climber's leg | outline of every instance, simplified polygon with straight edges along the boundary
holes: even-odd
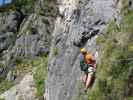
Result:
[[[91,85],[92,77],[92,75],[88,74],[88,76],[86,81],[86,85],[85,86],[87,90]]]
[[[91,86],[91,84],[94,72],[94,68],[93,67],[89,67],[88,69],[88,73],[86,83],[86,89],[90,88]]]
[[[83,81],[85,84],[87,79],[87,75],[86,73],[83,77]]]

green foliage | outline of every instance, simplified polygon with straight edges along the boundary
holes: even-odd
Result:
[[[1,94],[12,87],[13,85],[10,81],[6,80],[5,80],[1,82],[0,85],[0,94]]]
[[[60,50],[56,47],[54,48],[53,49],[53,55],[56,56],[58,55],[59,51]]]
[[[130,7],[132,4],[130,4],[130,1],[132,0],[121,0],[122,2],[122,9],[121,10],[122,14],[126,15],[131,12],[132,12],[132,8],[131,10]]]
[[[35,0],[16,0],[14,4],[15,7],[19,9],[23,9],[24,11],[24,13],[28,14],[33,12],[34,11],[34,7],[33,9],[35,2]]]
[[[131,12],[125,16],[124,19],[123,24],[122,22],[121,29],[122,31],[130,33],[133,32],[133,26],[132,28],[133,24],[133,19],[132,21],[133,17],[133,12]],[[131,33],[130,35],[132,35]]]
[[[105,35],[98,37],[97,42],[98,46],[99,44],[101,48],[101,63],[98,67],[97,72],[97,81],[96,81],[94,89],[90,92],[89,96],[89,100],[124,100],[124,99],[128,100],[132,100],[133,98],[133,96],[131,95],[124,95],[126,91],[125,89],[126,89],[127,80],[129,80],[129,83],[133,85],[133,83],[130,82],[129,77],[131,71],[133,71],[133,66],[132,68],[133,62],[133,60],[128,60],[129,58],[133,58],[133,38],[132,40],[133,34],[133,13],[131,12],[125,16],[123,21],[119,28],[117,28],[116,24],[113,22],[112,21],[110,25],[109,23],[108,29]],[[130,88],[127,89],[130,90]]]
[[[47,57],[44,57],[42,58],[35,63],[38,63],[37,67],[38,66],[34,74],[34,77],[36,85],[38,92],[37,91],[38,95],[38,99],[40,100],[43,100],[44,89],[45,89],[44,85],[44,81],[47,75],[47,68],[46,70],[47,66]]]
[[[53,7],[53,4],[55,7],[55,0],[44,0],[44,5],[48,7],[49,5],[49,7]]]
[[[45,15],[44,11],[40,9],[41,10],[38,10],[37,14],[38,12],[38,15],[44,16]]]
[[[126,14],[129,12],[128,6],[129,7],[128,1],[130,0],[122,0],[123,8],[122,6],[122,11],[125,15]]]
[[[32,62],[36,60],[34,59],[30,59],[21,57],[17,57],[16,62],[16,70],[17,76],[22,76],[29,72],[32,72],[32,70],[34,67],[32,63],[34,63]]]
[[[45,87],[44,86],[44,81],[47,75],[47,56],[40,56],[42,57],[32,58],[24,58],[18,57],[18,59],[16,61],[16,67],[17,65],[16,71],[18,74],[16,75],[21,76],[22,76],[29,72],[32,72],[34,77],[35,82],[37,90],[37,97],[39,100],[43,100],[43,95]]]
[[[13,3],[1,8],[0,7],[0,12],[6,12],[7,11],[8,12],[10,10],[23,9],[24,13],[27,14],[32,13],[34,11],[34,7],[33,9],[35,2],[35,0],[14,0]]]

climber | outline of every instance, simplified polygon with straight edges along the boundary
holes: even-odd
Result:
[[[94,74],[95,74],[96,68],[96,61],[94,55],[90,52],[88,51],[84,48],[83,48],[79,51],[81,52],[80,57],[80,65],[81,71],[84,71],[84,75],[85,74],[82,79],[85,85],[85,91],[87,91],[89,87],[90,88],[91,87]]]

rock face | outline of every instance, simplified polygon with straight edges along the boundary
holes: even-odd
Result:
[[[1,69],[0,74],[0,78],[1,78],[5,77],[9,69],[9,68],[6,67],[10,64],[11,65],[10,61],[13,59],[7,59],[11,57],[10,56],[9,54],[11,53],[11,50],[14,45],[15,40],[17,35],[17,33],[24,18],[24,14],[21,11],[17,10],[15,11],[5,12],[0,14],[0,26],[1,24],[0,33],[0,56],[1,54],[0,59],[1,59],[0,64],[1,66],[0,71]]]
[[[0,21],[1,23],[0,24],[2,27],[1,26],[0,38],[1,42],[0,43],[0,50],[2,53],[2,50],[8,49],[8,47],[12,44],[13,40],[14,37],[15,39],[16,34],[14,34],[18,31],[16,30],[19,30],[20,24],[23,20],[24,18],[24,16],[22,12],[20,11],[10,11],[12,12],[5,13],[3,14],[2,12],[0,19],[1,17]]]
[[[19,2],[17,2],[21,7],[17,6],[19,5],[14,5],[12,9],[12,5],[7,6],[6,10],[6,6],[2,9],[0,8],[0,59],[0,86],[2,82],[2,81],[6,79],[12,82],[15,86],[3,94],[2,96],[4,96],[5,100],[35,100],[36,92],[34,84],[33,76],[27,74],[21,82],[20,81],[23,76],[19,75],[18,76],[19,71],[16,71],[16,67],[16,63],[19,58],[20,57],[24,58],[25,57],[33,58],[44,55],[48,55],[50,48],[51,41],[52,37],[51,37],[53,32],[54,26],[54,21],[57,14],[56,13],[55,7],[53,5],[52,1],[48,2],[45,2],[45,0],[36,0],[38,1],[32,0],[16,0]],[[16,85],[15,84],[20,82],[20,84]],[[32,8],[29,6],[33,5]],[[24,6],[22,8],[21,4],[22,5]],[[25,4],[25,2],[27,3],[29,4]]]
[[[49,5],[44,8],[42,10],[42,7],[44,7],[44,2],[43,0],[39,0],[33,9],[34,9],[34,12],[27,14],[22,10],[25,8],[21,9],[16,9],[7,11],[0,13],[0,56],[0,78],[5,78],[9,71],[14,69],[15,61],[17,58],[18,57],[32,57],[39,56],[43,54],[48,54],[49,52],[50,45],[51,39],[51,35],[53,31],[54,25],[54,21],[56,14],[56,12],[53,13],[54,7],[52,10],[52,6],[50,9]]]
[[[37,91],[35,87],[35,82],[34,84],[33,76],[31,75],[25,75],[23,79],[20,83],[20,84],[17,85],[13,87],[9,90],[4,93],[5,94],[0,95],[0,99],[9,100],[35,100]]]
[[[49,60],[48,71],[49,69],[46,85],[46,100],[78,100],[78,98],[76,98],[76,85],[79,79],[80,79],[81,73],[79,67],[79,61],[78,57],[79,55],[79,51],[81,47],[85,47],[89,50],[95,53],[98,48],[96,45],[96,39],[97,35],[103,33],[105,30],[109,21],[113,16],[117,19],[117,1],[115,0],[58,0],[58,4],[60,16],[58,16],[55,23],[55,27],[53,36],[52,45],[50,53]]]
[[[31,15],[30,15],[28,19],[22,27],[22,28],[19,35],[18,35],[15,46],[14,45],[14,49],[13,53],[14,52],[16,56],[36,56],[42,53],[47,53],[49,52],[49,48],[51,37],[50,38],[51,34],[50,31],[47,29],[46,24],[42,21],[47,20],[44,17],[36,15],[37,14],[33,14]]]
[[[122,18],[119,16],[121,7],[121,0],[57,0],[55,3],[55,0],[32,0],[36,1],[32,11],[28,11],[31,12],[27,14],[26,12],[28,8],[27,6],[26,10],[20,8],[20,9],[11,10],[4,12],[0,12],[0,73],[0,82],[5,78],[12,81],[16,78],[12,75],[17,57],[33,57],[39,56],[45,54],[49,54],[48,75],[46,82],[46,100],[79,100],[77,95],[77,88],[76,88],[82,74],[80,70],[79,63],[79,57],[80,51],[79,53],[80,48],[85,47],[92,52],[97,55],[99,48],[96,44],[96,38],[105,31],[111,18],[115,19],[118,26]],[[34,87],[33,76],[27,74],[20,83],[9,90],[2,95],[1,96],[6,98],[6,100],[34,100],[35,98],[36,91]],[[129,1],[128,5],[130,9],[133,9],[133,4],[132,0],[127,0]],[[21,2],[27,0],[18,0]],[[98,57],[97,60],[98,62],[100,57]]]

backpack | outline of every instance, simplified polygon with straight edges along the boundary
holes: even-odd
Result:
[[[87,71],[89,67],[88,64],[87,65],[84,59],[84,56],[82,55],[80,55],[80,67],[81,71]]]

